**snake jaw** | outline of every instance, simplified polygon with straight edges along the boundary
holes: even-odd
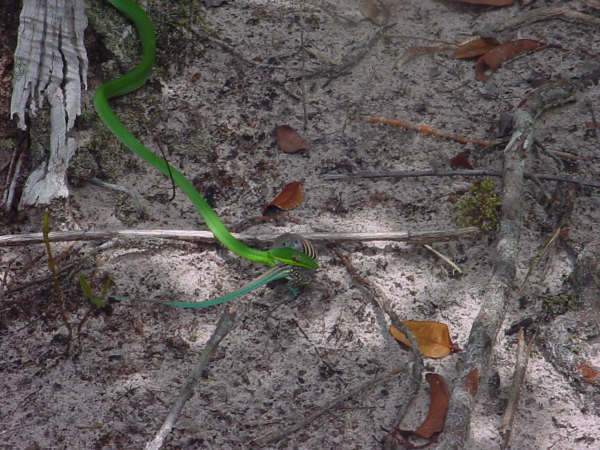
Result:
[[[293,266],[314,270],[318,268],[318,264],[315,260],[304,253],[292,248],[286,247],[280,247],[268,251],[269,254],[278,262]]]

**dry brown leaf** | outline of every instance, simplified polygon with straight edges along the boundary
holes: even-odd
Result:
[[[434,373],[426,373],[426,379],[430,385],[430,402],[428,414],[425,420],[416,431],[395,429],[394,437],[401,436],[400,440],[405,447],[412,448],[417,448],[409,439],[411,437],[415,435],[430,441],[426,444],[418,447],[422,448],[436,441],[436,435],[443,430],[445,423],[446,415],[449,403],[449,391],[446,382],[442,376]]]
[[[449,391],[446,383],[444,379],[441,375],[433,373],[426,373],[426,379],[430,385],[430,403],[428,415],[425,420],[419,428],[414,433],[426,439],[443,430],[445,422],[446,414],[449,402]]]
[[[275,135],[277,144],[285,153],[295,153],[302,150],[307,150],[310,148],[310,144],[297,133],[295,129],[288,125],[282,125],[275,128]]]
[[[419,346],[420,353],[424,356],[432,358],[442,358],[454,351],[461,350],[452,343],[447,326],[443,323],[428,321],[403,321],[402,323],[409,329],[415,338]],[[410,347],[410,343],[404,333],[392,325],[389,330],[393,337],[401,343]]]
[[[537,50],[546,47],[544,43],[538,41],[527,39],[521,39],[502,44],[494,48],[479,58],[476,67],[476,78],[479,82],[488,78],[485,72],[488,68],[494,70],[501,66],[505,62],[513,58],[519,54],[528,51]]]
[[[468,150],[461,152],[452,158],[451,157],[450,163],[453,168],[473,169],[473,167],[468,160],[469,154],[470,156],[470,152],[471,151]]]
[[[472,397],[476,396],[478,389],[479,370],[475,367],[463,380],[463,387]]]
[[[600,375],[600,370],[586,363],[580,363],[575,365],[576,368],[579,372],[586,382],[591,383],[597,382]]]
[[[268,205],[263,210],[263,215],[266,215],[275,208],[281,210],[290,210],[296,208],[303,200],[303,196],[304,194],[302,185],[298,182],[291,182],[285,186],[278,196]]]
[[[493,6],[506,6],[514,4],[514,0],[451,0],[449,1],[457,2],[473,4]]]
[[[500,44],[496,39],[490,38],[478,38],[468,42],[464,44],[459,45],[454,52],[451,57],[454,59],[464,59],[477,57],[482,55],[486,53]]]
[[[143,325],[140,320],[134,317],[132,320],[132,323],[135,330],[138,335],[143,336]]]

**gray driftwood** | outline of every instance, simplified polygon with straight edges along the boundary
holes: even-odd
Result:
[[[19,128],[26,129],[26,113],[34,117],[47,98],[50,105],[50,122],[51,130],[48,144],[48,159],[31,173],[25,185],[21,200],[21,206],[47,204],[56,198],[69,196],[65,177],[68,164],[76,149],[76,140],[66,135],[73,126],[76,116],[81,113],[81,81],[86,86],[88,61],[83,39],[87,21],[83,0],[24,0],[20,18],[17,46],[14,59],[13,91],[11,101],[11,117],[17,114]]]

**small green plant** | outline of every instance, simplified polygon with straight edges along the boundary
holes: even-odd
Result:
[[[100,296],[95,296],[89,283],[83,274],[80,273],[78,276],[81,289],[83,293],[89,300],[91,304],[90,309],[86,313],[80,322],[77,328],[78,337],[84,324],[93,312],[101,308],[105,308],[107,305],[106,301],[108,290],[112,281],[108,276],[105,280]]]
[[[85,296],[89,299],[93,306],[101,308],[107,306],[105,301],[107,293],[111,283],[111,279],[106,277],[100,296],[98,297],[93,294],[91,287],[84,275],[80,273],[78,276],[81,289]]]
[[[15,140],[10,138],[5,138],[7,139],[2,139],[0,142],[0,147],[6,150],[13,150],[15,147]]]
[[[495,183],[489,177],[473,183],[465,197],[456,204],[453,218],[461,226],[475,226],[484,231],[493,231],[497,226],[499,218],[501,202],[495,192]]]
[[[548,320],[557,316],[564,314],[569,311],[573,311],[578,309],[581,307],[581,303],[577,296],[573,295],[560,294],[553,296],[541,296],[542,301],[542,310],[544,311],[545,315]]]
[[[58,309],[68,333],[66,340],[67,344],[64,356],[68,356],[71,350],[73,341],[73,326],[69,320],[65,306],[65,298],[61,287],[56,264],[52,254],[49,234],[51,229],[50,224],[50,217],[48,211],[45,211],[43,218],[42,234],[48,257],[48,266],[51,273],[58,305]],[[89,309],[79,323],[76,333],[78,339],[81,335],[81,330],[84,324],[94,311],[107,307],[106,298],[112,281],[108,276],[104,282],[103,287],[99,296],[94,295],[91,287],[84,275],[79,273],[79,283],[84,296],[88,298],[91,304]]]

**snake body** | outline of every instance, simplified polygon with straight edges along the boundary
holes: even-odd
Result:
[[[143,53],[141,62],[134,70],[116,79],[107,82],[99,87],[94,93],[94,106],[99,116],[112,133],[127,147],[166,176],[171,178],[188,197],[192,202],[214,235],[225,247],[242,257],[272,267],[280,263],[310,269],[316,269],[318,265],[315,260],[301,251],[288,247],[278,247],[265,252],[249,247],[232,236],[213,210],[184,175],[149,150],[127,130],[114,113],[108,103],[109,99],[126,94],[140,87],[144,84],[151,73],[155,57],[156,42],[153,25],[143,10],[134,2],[130,0],[108,0],[112,5],[133,22],[138,32],[142,45]]]
[[[265,273],[249,282],[237,290],[225,296],[201,302],[159,302],[162,304],[183,308],[202,308],[217,305],[234,299],[266,284],[272,283],[281,280],[287,280],[289,289],[294,293],[297,294],[297,288],[305,285],[310,282],[310,276],[314,271],[294,266],[279,264],[278,266],[268,269]],[[274,248],[285,246],[302,252],[316,261],[317,254],[311,243],[300,235],[287,233],[276,239],[273,245]],[[126,301],[130,299],[113,295],[111,298],[122,301]]]
[[[225,296],[202,302],[163,302],[167,305],[185,308],[201,308],[220,304],[236,298],[266,284],[272,283],[279,280],[286,280],[292,292],[297,293],[297,288],[310,283],[310,275],[314,271],[293,266],[280,264],[268,270],[265,273],[251,281],[239,289]],[[276,248],[284,245],[302,252],[316,261],[317,256],[316,252],[311,243],[300,235],[287,233],[275,239],[273,247]]]

